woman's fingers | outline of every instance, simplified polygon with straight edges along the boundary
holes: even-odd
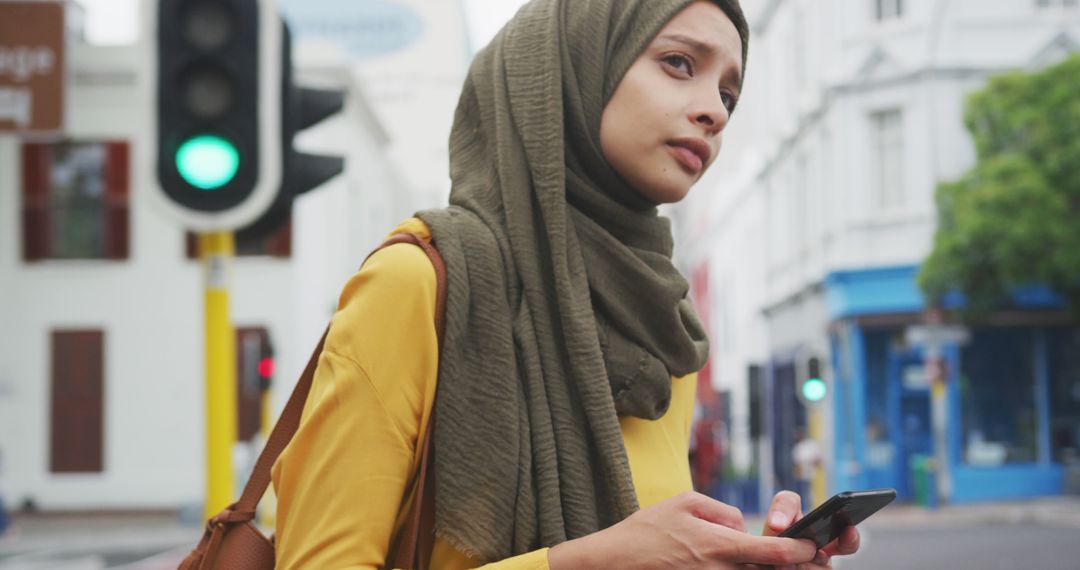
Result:
[[[812,561],[817,553],[816,546],[810,540],[762,536],[742,535],[738,541],[737,550],[733,558],[735,562],[781,566],[802,564]]]
[[[742,513],[739,509],[699,493],[684,493],[681,498],[687,503],[686,507],[691,514],[700,519],[744,533],[747,531]]]
[[[776,536],[800,518],[801,512],[801,497],[794,492],[785,490],[775,494],[766,516],[766,523],[762,533],[766,536]]]
[[[801,570],[815,569],[820,568],[830,568],[831,556],[822,549],[817,551],[817,553],[811,564],[803,566]]]
[[[852,526],[848,526],[843,531],[839,537],[824,547],[825,553],[830,556],[841,555],[848,555],[853,554],[858,551],[861,542],[861,538],[857,529]]]

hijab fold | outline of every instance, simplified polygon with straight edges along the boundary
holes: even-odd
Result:
[[[620,179],[600,153],[600,115],[623,74],[660,29],[692,0],[535,0],[524,6],[473,62],[460,97],[450,138],[451,206],[416,214],[431,228],[434,242],[446,261],[448,280],[446,331],[440,359],[435,424],[436,533],[470,556],[487,563],[595,532],[628,517],[638,506],[619,424],[620,415],[654,419],[663,416],[671,400],[671,379],[700,369],[709,350],[704,331],[687,298],[688,284],[673,264],[671,228],[651,203]],[[735,0],[716,0],[737,26],[746,46],[746,26]]]

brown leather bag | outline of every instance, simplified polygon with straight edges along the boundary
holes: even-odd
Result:
[[[270,468],[296,432],[329,327],[314,351],[256,464],[240,499],[209,520],[200,542],[179,566],[179,570],[254,570],[273,569],[275,564],[274,539],[266,537],[253,523],[256,507],[270,481]],[[435,417],[433,412],[428,424],[422,450],[420,467],[414,489],[416,494],[407,521],[396,541],[395,555],[386,561],[399,569],[427,568],[434,537],[434,477],[431,471],[431,442]],[[435,323],[440,349],[443,341],[446,289],[445,264],[435,248],[414,234],[394,234],[374,251],[398,243],[411,243],[424,249],[435,269],[437,282]]]

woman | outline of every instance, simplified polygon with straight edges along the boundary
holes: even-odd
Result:
[[[440,356],[433,325],[435,274],[421,249],[402,243],[375,253],[344,289],[299,430],[273,470],[278,499],[277,552],[280,567],[380,567],[412,501],[422,439],[435,410],[436,537],[431,560],[433,568],[467,568],[489,563],[494,568],[726,568],[749,564],[793,564],[827,568],[830,555],[855,552],[859,537],[853,529],[820,553],[809,541],[747,535],[740,511],[691,491],[687,449],[696,373],[707,357],[707,340],[686,295],[688,286],[671,262],[672,240],[668,221],[657,215],[656,204],[680,201],[718,154],[721,134],[738,100],[749,32],[736,0],[533,0],[477,55],[466,80],[451,135],[451,207],[420,213],[396,228],[432,241],[446,260],[449,281],[445,339]],[[774,501],[765,535],[774,535],[798,517],[799,496],[782,492]]]

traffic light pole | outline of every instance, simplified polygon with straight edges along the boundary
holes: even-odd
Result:
[[[234,329],[229,317],[229,284],[232,261],[235,252],[233,232],[224,231],[199,234],[199,250],[204,272],[205,286],[206,422],[207,459],[206,464],[207,489],[204,516],[209,519],[233,502],[234,478],[232,460],[233,448],[237,438],[236,342]]]
[[[809,504],[814,506],[819,505],[827,499],[827,477],[825,469],[826,455],[825,451],[824,413],[820,406],[812,406],[808,411],[808,434],[819,446],[822,451],[821,459],[813,469],[810,488],[811,494]]]
[[[147,26],[152,32],[154,50],[153,161],[157,166],[153,202],[184,229],[200,233],[199,247],[205,278],[206,432],[207,449],[205,514],[208,519],[230,504],[235,490],[232,457],[237,438],[236,339],[229,317],[228,283],[236,231],[248,237],[275,230],[288,220],[294,197],[317,187],[343,171],[343,157],[308,154],[294,148],[294,138],[301,131],[343,110],[345,92],[335,89],[312,89],[294,83],[290,34],[274,0],[147,0]],[[270,425],[269,398],[263,394],[263,426]]]

